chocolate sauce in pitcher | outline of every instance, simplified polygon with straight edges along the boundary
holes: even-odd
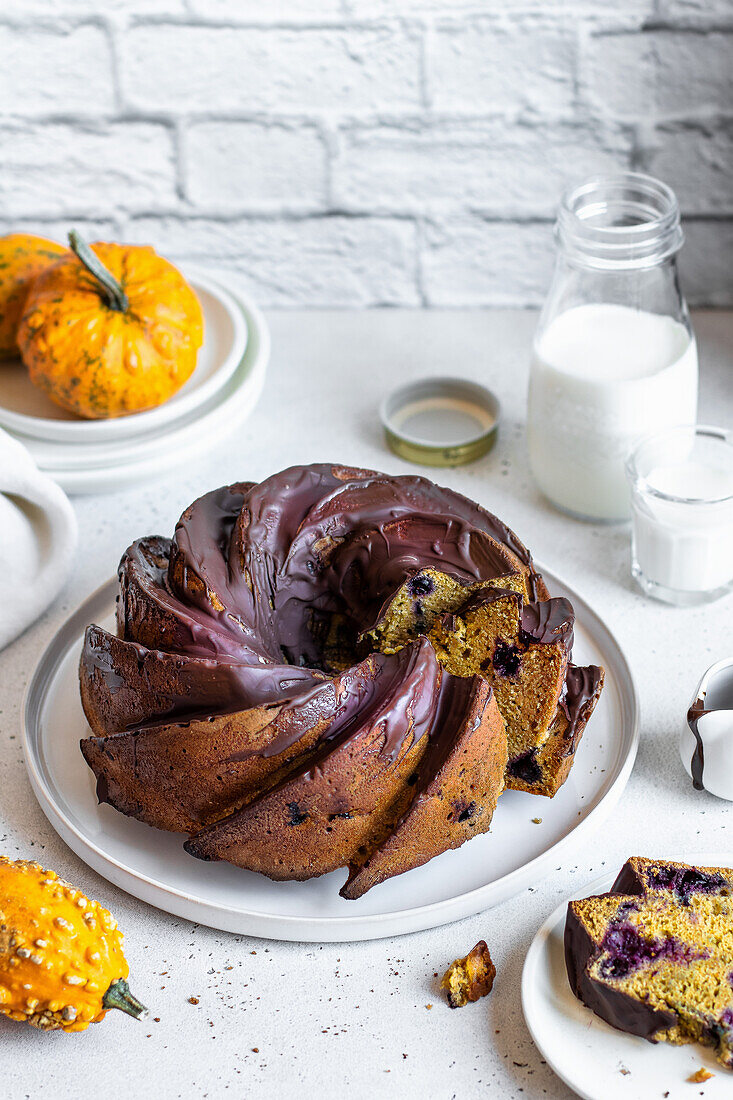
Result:
[[[691,761],[691,771],[693,786],[696,790],[704,790],[703,776],[704,764],[704,747],[698,727],[698,721],[705,714],[710,712],[705,709],[705,692],[688,708],[687,718],[688,725],[695,739],[696,744]]]

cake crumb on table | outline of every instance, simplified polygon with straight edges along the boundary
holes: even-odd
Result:
[[[710,1079],[715,1076],[713,1073],[703,1067],[702,1067],[693,1074],[688,1077],[688,1082],[693,1083],[702,1083]]]
[[[441,987],[447,991],[448,1001],[451,1008],[463,1007],[467,1003],[476,1001],[491,991],[496,973],[486,942],[481,939],[465,957],[454,961],[446,971],[441,982]]]

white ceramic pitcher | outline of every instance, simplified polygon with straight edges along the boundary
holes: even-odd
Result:
[[[681,731],[680,740],[680,753],[683,764],[697,789],[704,789],[721,798],[733,801],[733,657],[727,657],[712,665],[703,675],[697,687]]]

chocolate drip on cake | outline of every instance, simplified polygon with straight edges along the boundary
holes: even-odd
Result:
[[[569,600],[564,597],[540,602],[535,600],[524,604],[521,616],[521,638],[526,642],[548,643],[561,641],[571,650],[573,641],[574,612]]]
[[[564,693],[559,701],[559,706],[566,718],[568,723],[564,736],[572,744],[580,725],[588,718],[590,708],[594,707],[603,684],[604,673],[602,668],[592,665],[582,668],[569,663],[566,676]]]

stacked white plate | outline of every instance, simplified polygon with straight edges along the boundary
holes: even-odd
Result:
[[[0,365],[0,424],[30,451],[38,466],[70,493],[98,493],[120,488],[166,473],[196,457],[237,428],[253,409],[262,391],[270,349],[269,332],[264,318],[249,297],[241,292],[231,293],[208,275],[185,272],[201,303],[204,316],[204,339],[193,375],[177,394],[157,409],[109,420],[84,420],[54,405],[47,396],[31,384],[22,362]]]

